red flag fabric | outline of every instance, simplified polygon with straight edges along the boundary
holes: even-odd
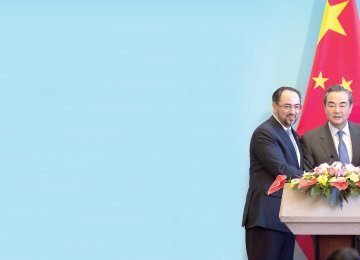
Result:
[[[296,131],[301,135],[306,132],[322,125],[327,121],[323,104],[324,91],[330,86],[336,84],[340,84],[352,92],[354,99],[354,105],[349,120],[360,123],[360,27],[358,14],[356,0],[328,0],[326,4],[321,27],[318,39],[316,51],[304,103],[301,117]]]
[[[356,0],[327,0],[322,21],[312,68],[305,98],[301,117],[298,125],[297,132],[301,135],[306,132],[325,124],[327,120],[323,104],[323,99],[325,91],[328,87],[335,84],[339,84],[351,91],[354,98],[353,108],[349,120],[360,123],[360,27]],[[314,259],[312,240],[310,236],[297,236],[296,241],[308,259]]]

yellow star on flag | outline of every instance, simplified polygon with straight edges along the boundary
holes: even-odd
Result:
[[[325,89],[324,83],[329,79],[327,78],[323,78],[322,73],[323,72],[320,72],[318,77],[312,77],[312,78],[316,83],[314,89],[318,87],[320,87],[324,89]]]
[[[351,92],[352,92],[352,90],[350,86],[353,81],[354,80],[346,81],[346,80],[343,76],[342,78],[342,82],[341,84],[343,87]]]
[[[331,6],[330,5],[328,0],[326,3],[323,19],[318,40],[318,44],[328,30],[331,30],[340,34],[347,36],[347,35],[344,30],[338,19],[338,17],[341,13],[349,1],[347,1]]]

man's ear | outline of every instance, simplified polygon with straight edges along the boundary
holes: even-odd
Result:
[[[274,101],[272,104],[273,110],[276,108],[276,103]]]
[[[276,111],[276,107],[278,105],[274,102],[272,102],[272,108],[274,113]]]

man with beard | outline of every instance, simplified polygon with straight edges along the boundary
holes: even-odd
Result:
[[[273,93],[272,100],[272,105],[273,115],[266,121],[259,126],[253,133],[250,144],[250,173],[249,186],[243,216],[242,224],[246,229],[246,249],[249,260],[284,259],[293,259],[295,239],[295,237],[284,223],[280,223],[279,212],[282,194],[282,189],[267,196],[267,191],[278,175],[286,175],[288,179],[303,174],[303,154],[302,149],[298,135],[292,128],[299,117],[301,109],[301,95],[299,91],[291,87],[281,87]]]

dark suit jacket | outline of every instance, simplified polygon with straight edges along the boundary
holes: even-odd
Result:
[[[320,127],[310,131],[304,134],[301,139],[304,152],[305,163],[304,166],[306,171],[311,171],[317,166],[323,163],[328,163],[330,164],[335,161],[339,161],[339,157],[327,122],[326,124]],[[348,121],[350,133],[352,145],[352,159],[351,163],[356,166],[360,166],[360,125]]]
[[[299,137],[293,130],[293,133],[300,151],[301,162],[299,167],[295,149],[287,133],[278,121],[272,116],[255,130],[252,136],[250,147],[250,178],[248,191],[244,209],[242,225],[248,228],[256,226],[279,231],[290,232],[286,225],[280,222],[279,216],[279,212],[282,193],[282,189],[268,196],[266,193],[275,179],[277,175],[286,175],[289,179],[296,176],[301,176],[303,173],[303,154]]]

